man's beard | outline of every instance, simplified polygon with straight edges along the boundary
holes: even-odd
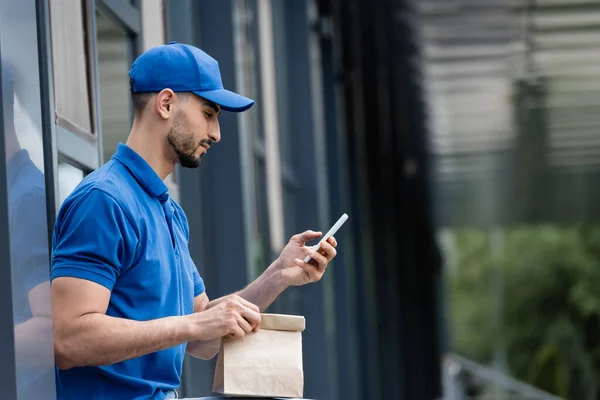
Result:
[[[196,156],[197,149],[204,143],[210,144],[211,141],[206,139],[201,140],[199,144],[194,143],[194,134],[188,131],[187,124],[182,114],[176,115],[174,123],[167,136],[167,140],[175,152],[182,167],[189,168],[197,168],[201,162],[201,158]]]

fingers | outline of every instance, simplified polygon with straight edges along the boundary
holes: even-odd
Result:
[[[333,237],[322,243],[318,251],[314,251],[308,248],[306,253],[310,256],[311,260],[307,263],[299,259],[295,259],[295,263],[305,271],[308,282],[315,282],[320,280],[329,262],[336,256],[337,252],[333,246],[338,244]]]
[[[230,333],[228,334],[231,336],[237,338],[243,338],[245,335],[246,334],[242,328],[238,325],[234,325],[232,328]]]
[[[260,314],[249,308],[240,305],[241,308],[230,323],[229,335],[236,338],[242,338],[250,332],[257,331],[260,324]]]
[[[247,308],[246,308],[240,311],[240,313],[241,317],[249,323],[252,329],[251,330],[255,328],[260,325],[261,318],[259,313],[251,309]]]
[[[334,247],[337,247],[337,241],[334,236],[332,236],[328,238],[327,242]]]
[[[240,315],[237,319],[237,323],[240,328],[244,331],[244,334],[248,334],[254,330],[254,325],[251,325],[245,318]]]
[[[307,242],[311,240],[313,240],[322,236],[322,232],[317,232],[310,230],[308,230],[304,232],[293,236],[292,239],[299,242],[303,245]]]
[[[337,252],[333,245],[328,241],[321,243],[320,250],[319,248],[318,253],[322,255],[326,258],[327,262],[331,261],[337,254]]]
[[[231,295],[218,307],[226,313],[227,335],[232,337],[241,338],[250,332],[258,330],[261,320],[259,307],[237,295]]]
[[[324,268],[320,268],[310,263],[306,263],[302,260],[298,259],[295,259],[296,265],[303,269],[305,273],[305,283],[316,282],[320,280],[324,272]]]
[[[238,299],[242,305],[256,312],[256,313],[260,313],[260,311],[259,307],[243,298],[239,296],[238,295]]]
[[[309,263],[321,269],[324,269],[328,262],[328,261],[327,257],[322,254],[318,251],[314,252],[316,251],[309,250],[308,253],[312,260]]]

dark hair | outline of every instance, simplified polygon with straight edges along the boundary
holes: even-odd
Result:
[[[132,101],[134,108],[135,114],[141,114],[152,97],[159,92],[133,92],[133,80],[130,76],[129,86],[130,84],[130,93]],[[187,101],[192,93],[190,92],[177,92],[178,98],[182,101]]]
[[[154,92],[143,92],[137,93],[133,92],[133,80],[130,76],[130,82],[129,80],[130,88],[130,92],[135,114],[141,114],[150,100],[156,93]]]

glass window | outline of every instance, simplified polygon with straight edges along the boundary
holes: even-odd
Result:
[[[257,104],[248,112],[240,114],[239,117],[244,127],[244,134],[240,140],[245,141],[245,148],[248,152],[245,173],[246,182],[249,182],[248,189],[249,195],[247,201],[251,203],[251,209],[248,223],[252,255],[252,261],[249,267],[249,277],[257,277],[263,270],[271,257],[269,231],[269,224],[266,193],[266,179],[264,137],[261,127],[261,121],[259,109],[260,99],[256,45],[257,41],[257,28],[255,20],[255,9],[250,2],[244,0],[236,3],[234,11],[236,51],[238,56],[237,61],[238,76],[240,87],[240,93],[255,100]]]
[[[435,160],[435,195],[441,239],[445,255],[445,279],[449,296],[449,326],[452,352],[497,370],[491,375],[472,363],[468,373],[455,374],[471,393],[479,393],[481,397],[513,398],[521,392],[516,384],[510,392],[499,392],[494,386],[508,375],[563,398],[597,398],[600,388],[600,347],[598,343],[600,312],[600,217],[598,210],[600,167],[600,78],[598,42],[600,35],[597,4],[524,2],[516,8],[507,2],[466,5],[458,8],[442,7],[442,2],[424,8],[424,51],[432,130],[430,150]],[[458,364],[468,365],[463,358],[455,358]]]
[[[97,11],[96,16],[98,64],[101,117],[103,153],[104,162],[108,161],[114,153],[118,144],[125,142],[130,130],[132,118],[132,109],[129,92],[129,78],[128,74],[132,61],[132,40],[128,33],[120,23],[104,13]]]
[[[58,166],[58,174],[59,196],[59,204],[62,204],[68,196],[78,185],[82,181],[85,176],[84,171],[68,163],[63,161],[59,161]]]
[[[2,100],[4,125],[2,129],[6,150],[7,187],[8,197],[10,261],[12,284],[12,298],[18,395],[18,399],[55,399],[54,359],[50,299],[49,266],[49,246],[46,209],[46,193],[44,171],[44,158],[41,123],[41,108],[36,21],[36,6],[34,0],[0,0],[0,74],[2,78]]]
[[[69,131],[79,134],[89,134],[94,133],[92,111],[90,99],[90,77],[88,65],[86,36],[84,33],[86,25],[83,17],[87,15],[83,9],[84,1],[49,0],[50,9],[54,82],[55,110],[57,123]]]

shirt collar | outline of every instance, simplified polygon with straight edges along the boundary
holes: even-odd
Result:
[[[163,204],[168,198],[168,188],[156,173],[144,159],[131,148],[124,144],[118,144],[116,152],[113,157],[124,165],[148,194],[155,198],[158,198]]]
[[[15,177],[21,169],[27,164],[31,162],[28,151],[24,149],[21,149],[13,154],[7,163],[7,181],[8,187],[12,186],[14,182],[13,181]]]

